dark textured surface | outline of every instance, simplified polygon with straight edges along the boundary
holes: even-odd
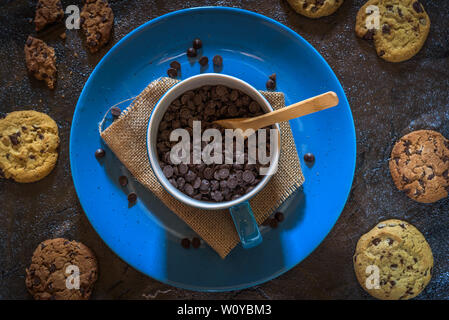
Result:
[[[55,119],[60,127],[61,144],[59,161],[55,170],[46,179],[34,184],[22,185],[9,181],[0,180],[0,299],[29,299],[24,282],[24,271],[37,244],[42,240],[60,236],[82,241],[96,252],[99,262],[100,276],[92,298],[151,299],[159,291],[157,298],[266,299],[361,299],[369,298],[356,281],[352,265],[352,255],[358,238],[381,220],[392,217],[408,220],[423,232],[433,250],[435,259],[434,275],[429,285],[417,299],[449,299],[449,198],[430,205],[415,203],[395,188],[389,174],[388,159],[394,142],[402,135],[416,129],[434,129],[449,138],[449,4],[438,1],[422,1],[429,15],[432,24],[428,39],[423,49],[411,60],[397,64],[385,62],[377,57],[371,43],[356,38],[354,28],[356,12],[364,2],[347,0],[334,15],[317,20],[310,20],[295,13],[284,0],[218,1],[110,0],[115,16],[113,38],[107,48],[94,55],[86,53],[80,32],[68,31],[66,41],[57,36],[64,31],[63,25],[54,25],[38,35],[56,49],[59,75],[55,91],[51,91],[27,75],[24,63],[23,47],[28,34],[34,34],[34,25],[28,22],[34,15],[35,1],[3,0],[0,5],[0,112],[4,113],[28,107],[47,113]],[[236,6],[266,15],[292,28],[313,45],[326,59],[342,83],[353,112],[357,134],[357,169],[350,198],[337,224],[319,247],[306,259],[292,270],[270,282],[247,290],[225,293],[199,293],[180,290],[157,282],[139,273],[118,258],[102,241],[89,224],[80,206],[72,183],[68,156],[70,127],[75,105],[82,88],[93,68],[109,48],[130,31],[147,21],[165,13],[184,8],[204,5]],[[62,0],[63,6],[82,2]]]

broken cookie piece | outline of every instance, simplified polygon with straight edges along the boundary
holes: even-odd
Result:
[[[44,80],[49,88],[52,89],[54,88],[54,84],[56,80],[56,61],[55,52],[53,48],[49,46],[43,41],[39,39],[29,36],[24,49],[26,61],[26,65],[28,70],[36,79],[40,80]]]
[[[114,16],[111,8],[106,0],[86,0],[83,9],[82,9],[80,21],[82,29],[86,37],[86,43],[91,53],[95,53],[109,41],[111,34]]]
[[[46,25],[59,21],[64,17],[64,12],[60,0],[39,0],[37,4],[35,18],[34,20],[36,31],[42,30]]]

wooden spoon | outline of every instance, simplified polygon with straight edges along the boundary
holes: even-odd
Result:
[[[304,100],[285,107],[256,117],[248,118],[222,119],[213,122],[225,128],[232,129],[241,129],[244,131],[248,129],[252,129],[256,131],[261,128],[266,127],[281,122],[286,121],[336,106],[338,104],[339,100],[335,92],[329,91],[329,92]]]

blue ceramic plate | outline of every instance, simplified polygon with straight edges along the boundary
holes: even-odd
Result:
[[[113,251],[132,266],[151,277],[171,285],[192,290],[221,291],[246,288],[275,278],[293,267],[310,254],[326,236],[337,220],[344,206],[351,188],[355,166],[356,147],[355,132],[351,111],[341,85],[327,63],[314,48],[294,32],[276,21],[255,13],[234,8],[204,7],[182,10],[168,14],[148,22],[133,31],[116,44],[104,57],[90,76],[80,96],[73,119],[70,142],[70,156],[73,179],[82,206],[94,228]],[[291,121],[291,125],[306,180],[304,186],[282,206],[286,219],[277,229],[261,228],[264,240],[260,246],[246,251],[238,245],[223,261],[210,247],[186,250],[179,245],[181,238],[194,236],[194,232],[152,194],[132,179],[125,190],[118,185],[118,177],[127,172],[106,146],[107,156],[99,162],[94,156],[95,149],[103,145],[98,132],[98,123],[111,105],[139,94],[149,82],[165,74],[171,60],[176,59],[182,63],[182,79],[197,74],[201,71],[198,63],[190,64],[185,54],[194,36],[203,39],[203,54],[211,58],[218,53],[225,59],[222,72],[242,79],[258,89],[264,89],[268,74],[277,73],[277,89],[285,93],[287,104],[332,90],[338,94],[341,102],[337,107]],[[302,155],[311,151],[316,157],[316,163],[310,168],[303,163]],[[138,193],[139,201],[135,206],[128,208],[127,194],[130,190]],[[213,72],[212,63],[204,72]]]

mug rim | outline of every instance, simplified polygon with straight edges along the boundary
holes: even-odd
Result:
[[[278,131],[278,146],[274,155],[274,159],[268,168],[268,172],[257,185],[255,185],[254,189],[235,200],[218,202],[209,202],[195,199],[185,194],[170,183],[163,173],[158,160],[156,145],[155,140],[152,144],[150,137],[153,129],[156,136],[154,139],[157,139],[157,133],[159,125],[163,115],[172,101],[169,101],[170,98],[175,99],[187,91],[207,85],[220,85],[218,84],[201,83],[194,88],[183,90],[179,89],[186,86],[190,83],[212,78],[235,83],[235,88],[240,90],[247,94],[242,88],[246,89],[255,95],[262,103],[261,107],[267,111],[273,111],[272,106],[260,92],[248,83],[238,78],[229,75],[214,73],[203,73],[185,79],[172,86],[159,100],[151,112],[147,127],[146,143],[147,155],[152,169],[159,182],[168,193],[176,199],[187,205],[202,209],[213,210],[226,209],[237,205],[250,199],[263,189],[276,171],[279,161],[281,144],[280,143],[281,135],[279,124],[274,125]],[[154,115],[163,112],[158,122]],[[182,92],[173,96],[178,90]],[[222,85],[230,87],[227,83]],[[161,108],[165,106],[163,110]]]

